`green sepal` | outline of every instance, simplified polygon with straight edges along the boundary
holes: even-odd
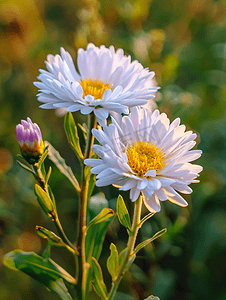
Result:
[[[118,273],[119,269],[119,265],[118,252],[116,247],[112,242],[110,246],[111,253],[107,260],[107,267],[110,274],[112,278],[113,283],[117,278]]]
[[[7,253],[4,257],[3,263],[8,267],[14,270],[19,270],[29,275],[35,279],[45,284],[45,281],[53,280],[57,280],[61,278],[73,285],[75,284],[75,279],[66,271],[52,260],[50,259],[46,259],[40,256],[33,252],[25,252],[17,249],[11,252]]]
[[[117,215],[120,222],[131,234],[131,222],[129,214],[126,206],[122,196],[120,195],[118,196],[117,205]]]
[[[147,298],[143,300],[160,300],[160,298],[152,295]]]
[[[103,300],[107,300],[108,298],[107,289],[103,279],[103,276],[101,268],[99,264],[95,258],[92,258],[92,262],[93,276],[94,280],[92,284],[96,292],[101,298]]]
[[[73,150],[81,161],[83,161],[84,158],[80,147],[79,138],[77,130],[77,127],[74,120],[73,116],[71,112],[68,112],[65,116],[64,120],[64,124],[65,130],[69,143],[71,146]]]
[[[152,238],[149,239],[144,241],[137,245],[133,253],[133,255],[135,254],[144,247],[159,237],[164,234],[167,230],[166,228],[164,229],[163,229],[155,234]]]
[[[48,240],[48,244],[51,246],[60,247],[68,248],[67,249],[74,254],[75,253],[73,249],[64,243],[61,238],[56,235],[56,234],[41,226],[36,226],[36,233],[41,237]]]
[[[46,158],[48,154],[48,144],[44,149],[42,156],[40,157],[37,163],[38,163],[38,167],[41,168],[41,166]]]
[[[53,215],[54,207],[52,201],[44,190],[37,184],[35,184],[35,188],[34,191],[38,201],[44,212],[50,217],[54,216]]]
[[[65,160],[66,159],[63,159],[59,153],[49,142],[45,141],[45,144],[48,144],[49,148],[48,155],[50,160],[55,164],[62,174],[64,174],[69,180],[77,191],[80,192],[81,189],[80,188],[79,184],[70,167],[66,165]]]
[[[114,211],[111,209],[107,208],[103,208],[103,209],[95,218],[90,221],[86,228],[86,231],[88,231],[88,229],[92,226],[102,222],[114,216]]]

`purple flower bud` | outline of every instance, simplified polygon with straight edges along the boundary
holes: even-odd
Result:
[[[44,146],[42,138],[42,135],[39,127],[36,123],[32,123],[31,119],[28,116],[27,121],[23,120],[21,120],[21,124],[16,125],[16,134],[20,149],[23,156],[28,162],[32,164],[38,161],[41,155],[43,154]]]

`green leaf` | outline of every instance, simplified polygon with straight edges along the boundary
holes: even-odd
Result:
[[[83,136],[86,142],[87,138],[87,134],[88,128],[86,124],[85,123],[82,125],[78,123],[77,126],[78,124],[78,126],[81,130],[83,134]]]
[[[92,258],[93,278],[94,277],[93,285],[95,290],[97,293],[101,298],[101,299],[106,300],[108,299],[107,289],[105,284],[103,280],[103,277],[101,268],[99,264],[95,258]]]
[[[79,184],[72,171],[70,167],[66,165],[65,160],[61,157],[59,153],[49,142],[45,141],[45,145],[46,143],[49,147],[49,153],[48,151],[49,159],[55,164],[62,174],[64,174],[70,181],[74,187],[78,192],[80,192],[80,188]]]
[[[46,185],[48,183],[52,170],[51,166],[50,165],[48,172],[46,176]]]
[[[155,296],[152,295],[147,298],[143,300],[159,300],[161,299]]]
[[[47,145],[44,149],[43,153],[39,160],[38,159],[38,164],[39,168],[40,168],[46,158],[48,154],[48,147]]]
[[[71,112],[68,112],[65,116],[64,123],[66,134],[69,142],[73,150],[81,161],[83,161],[84,158],[80,147],[79,138],[76,125],[73,117]]]
[[[31,169],[27,166],[18,160],[17,161],[17,162],[20,166],[21,167],[27,171],[28,171],[34,175],[35,177],[35,174],[32,169]]]
[[[95,186],[96,178],[95,179],[95,174],[91,174],[90,169],[92,168],[88,166],[85,166],[85,168],[84,173],[86,182],[88,182],[88,192],[87,199],[90,199],[92,195],[93,190]]]
[[[88,257],[93,257],[97,259],[98,260],[101,252],[103,243],[107,229],[113,218],[111,218],[106,220],[101,223],[92,226],[88,229],[86,237],[86,260],[88,260]],[[103,209],[108,207],[108,202],[105,197],[103,193],[98,193],[90,198],[87,209],[88,210],[88,214],[91,218],[95,218]]]
[[[107,208],[103,208],[103,209],[95,218],[90,221],[86,228],[86,230],[87,230],[92,226],[102,222],[111,217],[113,217],[114,213],[115,212],[111,209]]]
[[[61,238],[56,235],[56,234],[41,226],[36,226],[36,233],[41,237],[48,240],[49,245],[57,247],[62,247],[66,248],[71,252],[74,254],[75,253],[73,249],[64,243]]]
[[[29,275],[35,279],[45,284],[46,281],[53,280],[57,280],[61,278],[71,284],[75,285],[75,279],[67,272],[61,267],[52,260],[50,259],[45,259],[33,252],[26,252],[19,250],[14,250],[14,251],[7,253],[4,257],[3,261],[6,266],[14,270],[19,270]]]
[[[118,273],[119,269],[118,254],[118,252],[116,247],[112,242],[110,246],[111,253],[107,260],[107,266],[108,270],[111,275],[112,279],[112,281],[115,281],[117,278]]]
[[[119,266],[120,268],[123,263],[126,255],[127,248],[125,248],[119,255]],[[127,271],[135,259],[136,257],[135,253],[134,255],[132,255],[129,259],[126,267],[126,271]]]
[[[141,227],[143,223],[153,216],[155,213],[150,213],[146,215],[141,221],[139,225]]]
[[[50,259],[45,259],[32,252],[25,252],[18,250],[14,250],[14,251],[7,253],[4,258],[3,263],[8,267],[14,270],[19,270],[25,273],[38,281],[42,283],[50,290],[55,293],[63,300],[73,300],[69,293],[62,279],[62,278],[70,283],[74,284],[75,282],[74,278],[64,270],[58,265]]]
[[[59,279],[55,281],[49,281],[47,286],[47,283],[45,284],[51,291],[55,293],[63,300],[73,300],[70,294],[69,294],[67,289],[62,279]]]
[[[129,230],[130,233],[131,231],[131,222],[129,214],[127,208],[123,199],[121,195],[118,196],[117,205],[117,212],[118,218],[121,224]]]
[[[102,222],[92,226],[88,229],[85,242],[86,246],[85,248],[86,250],[86,261],[90,263],[91,265],[92,259],[93,256],[97,261],[99,259],[102,249],[103,244],[108,226],[109,226],[113,219],[114,218],[109,218]],[[103,193],[98,193],[98,194],[91,197],[88,203],[88,208],[87,206],[89,218],[95,218],[95,216],[99,214],[102,210],[108,206],[108,202],[105,198]],[[88,274],[87,273],[86,288],[86,293],[88,292],[92,278],[92,270],[90,267]]]
[[[49,195],[52,201],[54,208],[55,212],[56,210],[56,205],[55,198],[52,191],[51,187],[48,185],[47,189],[48,188]]]
[[[35,188],[34,191],[38,201],[44,212],[50,217],[52,217],[52,214],[54,210],[54,207],[52,201],[44,190],[37,184],[35,184]]]
[[[167,230],[166,228],[164,229],[163,229],[155,234],[153,237],[145,241],[144,241],[137,245],[135,249],[133,254],[135,254],[144,247],[159,237],[164,234]]]

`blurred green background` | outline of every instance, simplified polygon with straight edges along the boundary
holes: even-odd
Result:
[[[189,203],[187,208],[180,208],[168,202],[162,203],[162,210],[144,225],[140,231],[138,241],[151,237],[156,232],[164,227],[168,227],[168,232],[154,243],[143,250],[119,286],[118,300],[143,299],[152,294],[163,300],[179,299],[188,300],[209,299],[226,300],[226,207],[225,203],[226,153],[226,28],[226,1],[198,0],[179,1],[175,0],[99,0],[47,0],[17,0],[13,1],[1,0],[0,5],[0,200],[0,299],[9,300],[37,299],[56,300],[57,296],[48,292],[46,288],[23,273],[10,270],[3,266],[2,261],[4,254],[17,248],[27,251],[34,251],[41,254],[46,244],[35,234],[35,224],[54,230],[53,226],[39,208],[33,192],[34,179],[16,164],[16,155],[19,151],[15,134],[15,126],[28,116],[41,127],[43,138],[54,145],[77,174],[78,164],[67,142],[63,128],[62,111],[46,110],[38,109],[39,103],[36,99],[37,89],[32,85],[39,73],[38,68],[45,68],[44,62],[48,53],[58,54],[61,46],[70,52],[75,61],[78,47],[86,48],[88,42],[93,42],[96,46],[113,44],[117,48],[122,48],[135,59],[156,72],[156,80],[161,89],[156,98],[159,109],[167,113],[171,120],[179,116],[187,128],[199,133],[199,143],[198,148],[204,151],[198,162],[205,168],[200,177],[200,183],[191,185],[195,192],[186,198]],[[61,220],[67,234],[72,241],[75,234],[74,224],[77,217],[77,200],[70,182],[52,165],[54,170],[50,183],[55,195]],[[121,249],[125,246],[127,236],[126,232],[115,219],[109,228],[100,260],[108,288],[110,277],[106,268],[106,258],[110,255],[109,246],[112,241]],[[52,258],[73,274],[73,258],[64,250],[52,249]],[[110,207],[114,208],[118,191],[113,188],[103,188]],[[74,115],[77,122],[86,122],[85,118],[78,113]],[[128,195],[124,192],[123,196],[128,199]],[[93,294],[92,299],[99,299]],[[95,194],[100,191],[96,187]]]

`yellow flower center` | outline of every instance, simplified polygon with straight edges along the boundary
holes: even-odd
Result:
[[[90,95],[94,96],[95,100],[98,99],[102,99],[104,92],[108,89],[112,89],[109,83],[104,84],[103,81],[104,80],[90,80],[90,78],[87,79],[89,80],[83,79],[80,83],[81,87],[82,85],[83,91],[83,99],[86,95]]]
[[[137,176],[142,177],[144,177],[144,175],[147,171],[152,170],[156,170],[156,172],[160,171],[165,165],[163,162],[165,154],[163,150],[159,150],[154,144],[150,145],[150,141],[146,143],[142,141],[138,141],[137,145],[133,144],[132,147],[127,148],[127,152],[126,153],[128,160],[127,164],[129,165],[131,169],[135,172]]]

